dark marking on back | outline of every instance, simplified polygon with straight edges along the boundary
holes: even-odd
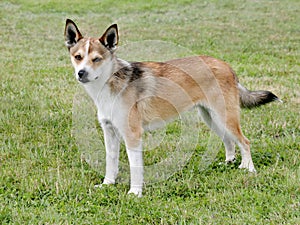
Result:
[[[129,80],[129,82],[132,82],[136,80],[141,78],[144,72],[141,68],[142,63],[136,62],[132,63],[131,64],[132,71],[131,76]]]
[[[143,78],[145,71],[143,68],[143,63],[137,62],[132,62],[134,63],[130,63],[130,65],[120,65],[120,69],[116,72],[113,75],[111,85],[112,90],[117,91],[117,92],[123,90],[121,89],[127,85],[124,84],[128,83],[126,84],[130,86],[135,86],[136,90],[137,90],[137,94],[139,94],[145,91],[145,84],[142,78]]]
[[[116,72],[115,71],[114,76],[120,79],[125,80],[126,80],[126,78],[130,77],[130,76],[132,72],[132,68],[130,67],[124,67],[122,68]]]
[[[114,76],[118,78],[123,80],[127,80],[130,82],[132,82],[136,80],[141,78],[142,77],[144,72],[141,68],[141,64],[143,63],[135,62],[133,63],[131,63],[130,66],[126,66],[121,68],[121,69],[114,73]]]

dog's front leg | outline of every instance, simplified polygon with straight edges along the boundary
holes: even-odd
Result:
[[[143,158],[142,145],[142,141],[140,140],[138,144],[135,146],[128,145],[126,142],[126,150],[127,152],[130,165],[130,189],[128,193],[129,194],[133,193],[134,194],[139,197],[143,196],[142,195],[143,181]]]
[[[101,125],[103,130],[104,135],[104,139],[106,150],[106,171],[105,178],[103,182],[103,184],[115,184],[115,181],[117,177],[118,171],[119,158],[120,144],[120,139],[118,135],[117,131],[110,121],[104,120],[106,121],[101,121]]]

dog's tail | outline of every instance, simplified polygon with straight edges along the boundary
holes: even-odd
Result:
[[[269,91],[260,90],[258,91],[251,91],[244,87],[239,83],[238,82],[238,87],[240,99],[240,104],[242,108],[251,108],[258,107],[258,106],[266,104],[273,101],[278,101],[282,102],[276,95]]]

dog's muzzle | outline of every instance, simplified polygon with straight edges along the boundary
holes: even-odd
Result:
[[[82,71],[81,69],[78,73],[78,80],[83,83],[85,83],[89,82],[88,77],[88,72],[87,71],[82,69]]]

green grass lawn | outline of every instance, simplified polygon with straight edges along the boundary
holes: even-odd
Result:
[[[299,56],[300,50],[300,2],[296,0],[258,1],[231,0],[217,1],[130,1],[69,1],[5,0],[0,2],[0,60],[1,65],[0,112],[0,224],[300,224],[300,75]],[[66,18],[71,18],[77,23],[82,33],[99,37],[111,23],[118,23],[120,31],[120,54],[127,60],[141,60],[159,56],[163,59],[172,56],[181,56],[189,54],[203,54],[222,59],[230,63],[239,76],[240,82],[250,89],[267,89],[277,94],[285,103],[274,103],[255,109],[242,111],[242,129],[251,142],[253,160],[258,172],[253,174],[237,169],[240,157],[235,165],[224,165],[224,147],[218,148],[215,155],[205,167],[203,158],[212,136],[204,125],[199,123],[198,141],[185,165],[166,179],[146,183],[143,198],[139,199],[126,195],[129,188],[127,180],[126,155],[122,149],[121,158],[123,168],[118,185],[99,189],[92,188],[103,179],[103,165],[95,166],[88,162],[85,153],[74,134],[74,96],[81,96],[82,91],[75,79],[63,35]],[[145,152],[147,165],[153,165],[163,159],[174,148],[172,134],[180,133],[176,124],[171,124],[165,131],[170,137],[165,139],[164,145]],[[162,43],[163,49],[159,44],[148,47],[146,43]],[[95,116],[92,120],[98,130]]]

